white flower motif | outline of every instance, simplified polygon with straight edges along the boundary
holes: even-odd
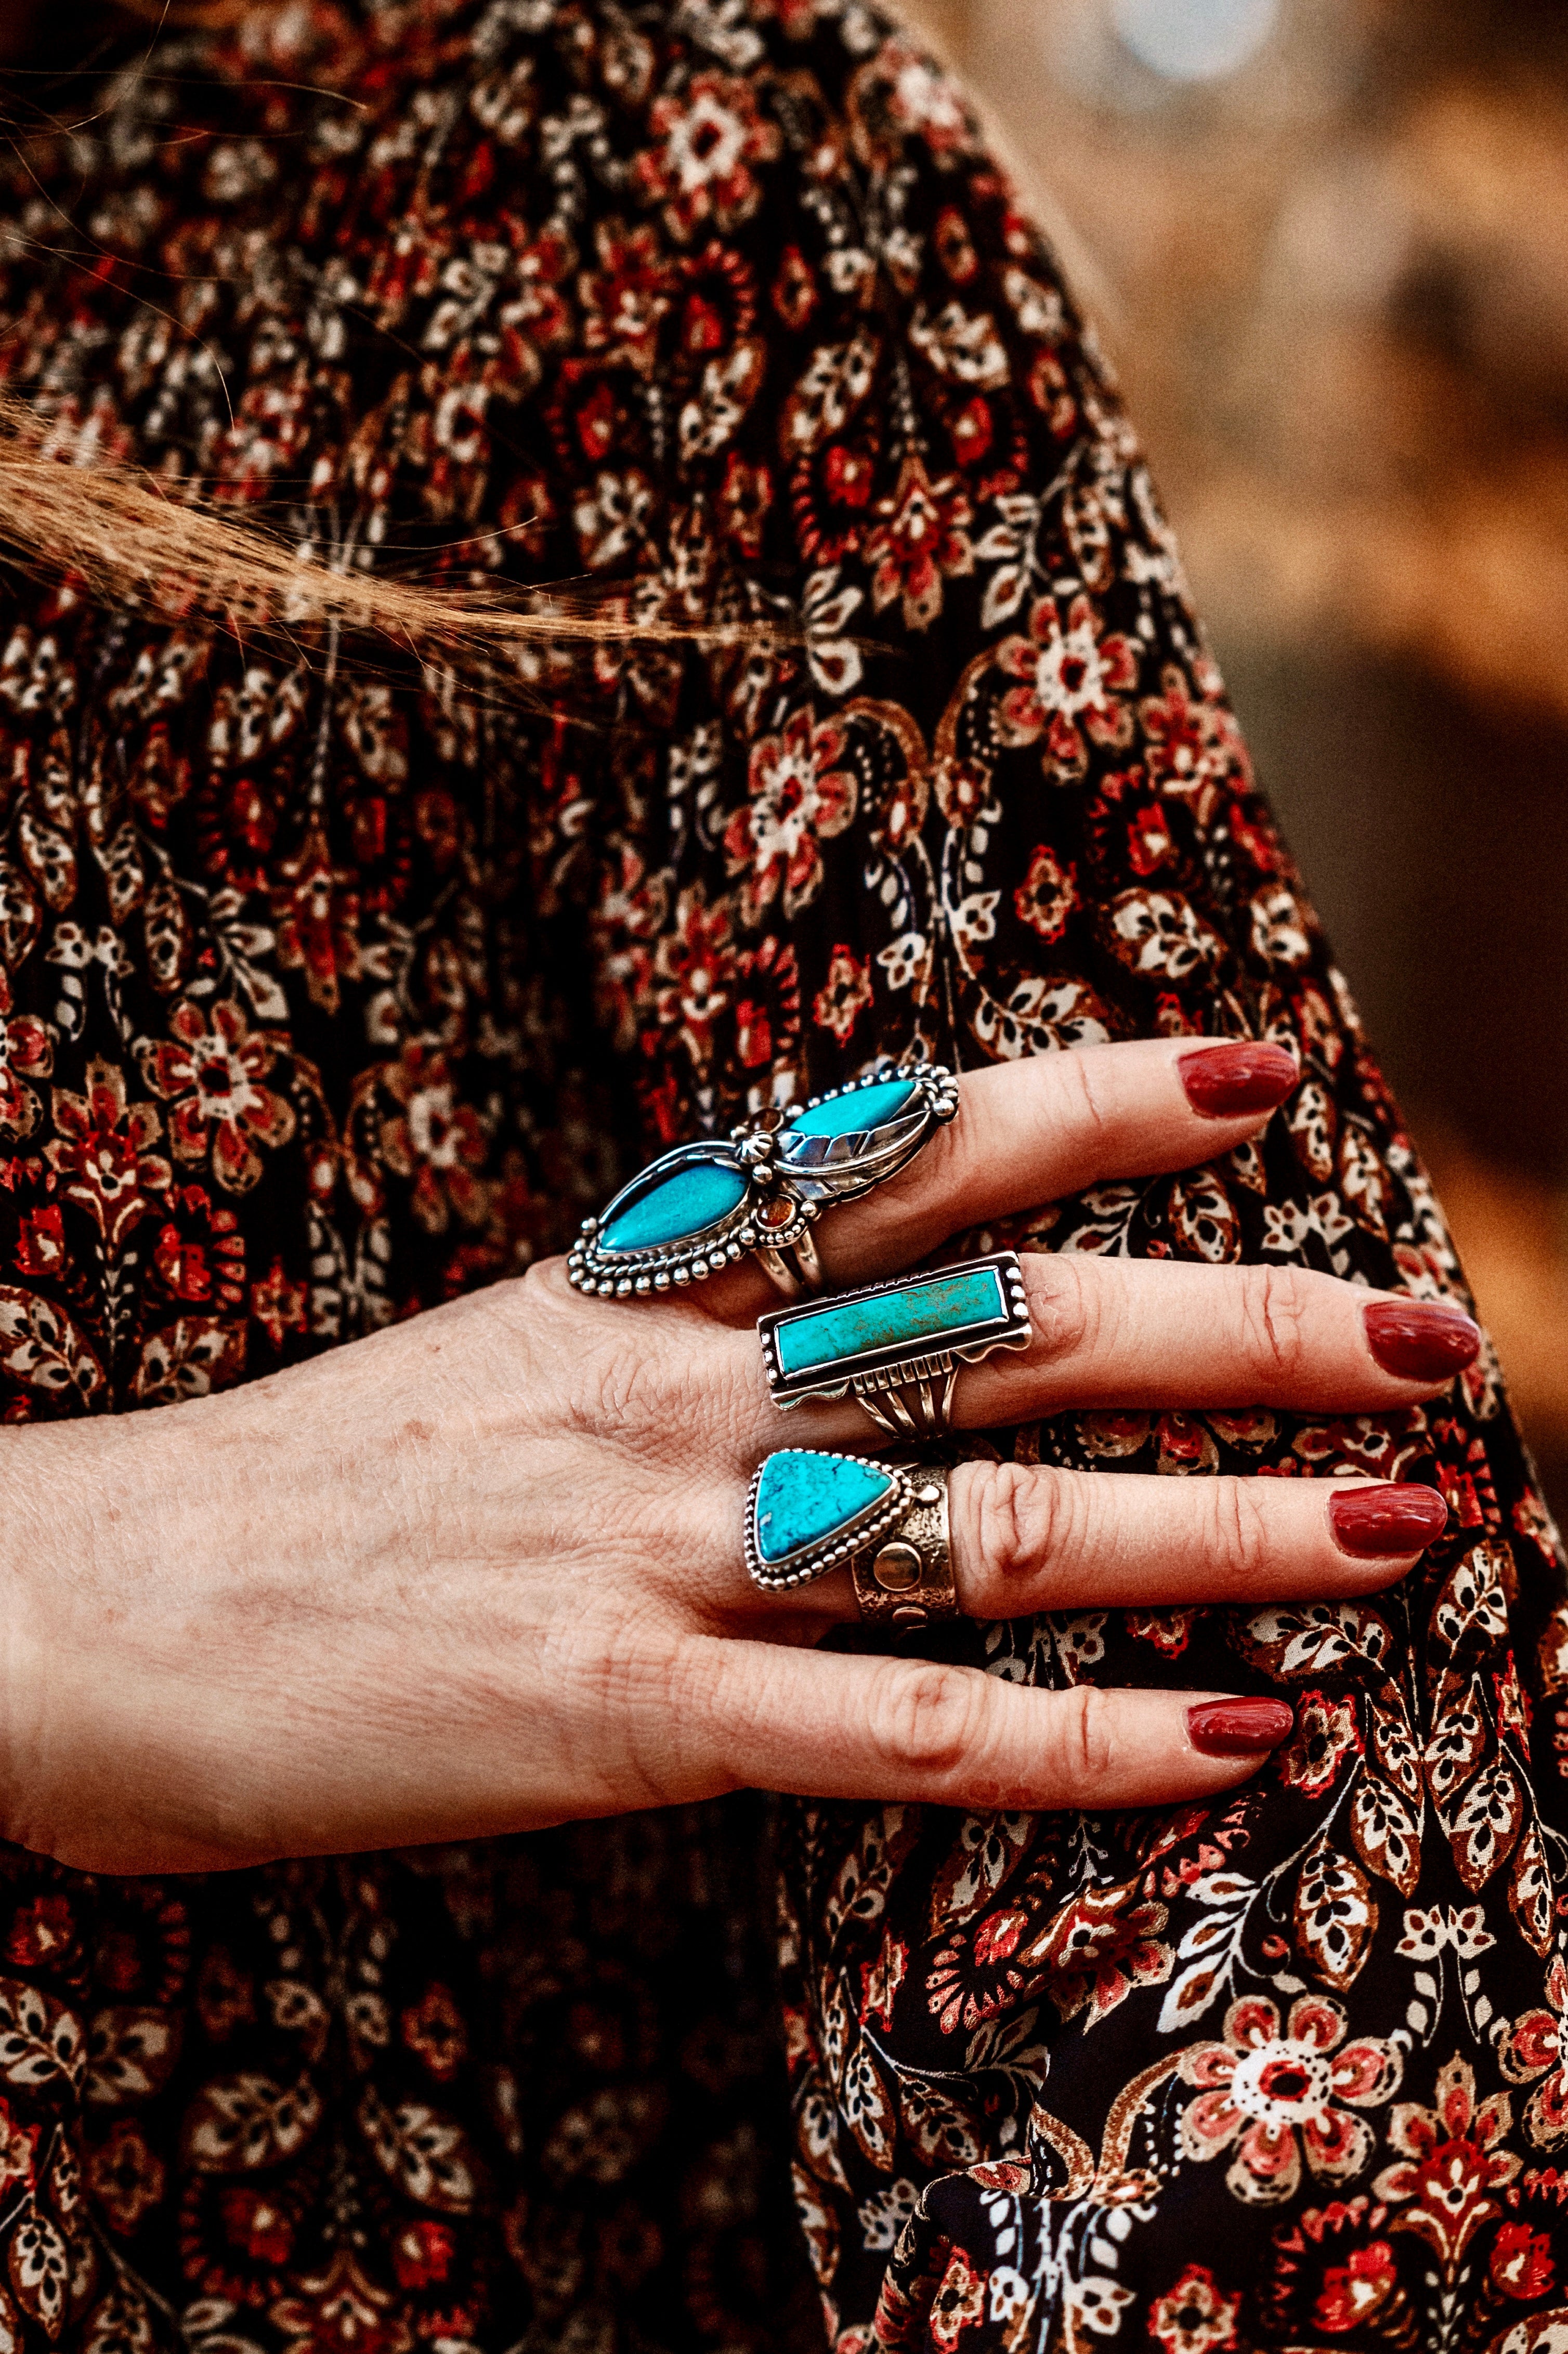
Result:
[[[1120,894],[1111,906],[1111,923],[1121,945],[1117,952],[1137,971],[1183,979],[1200,965],[1217,960],[1221,943],[1183,896],[1133,889]]]
[[[877,961],[886,973],[888,988],[895,990],[910,988],[925,970],[928,959],[927,944],[923,932],[910,931],[903,934],[877,952]]]
[[[858,2211],[865,2248],[891,2252],[916,2204],[919,2195],[916,2185],[906,2178],[901,2178],[860,2205]]]
[[[1259,892],[1251,901],[1251,933],[1254,950],[1266,961],[1291,969],[1308,962],[1312,948],[1300,907],[1293,893],[1283,885]]]
[[[1022,2314],[1030,2303],[1030,2289],[1022,2274],[1011,2266],[1001,2265],[990,2274],[990,2318],[992,2322],[1005,2325]]]
[[[1104,2276],[1087,2276],[1081,2281],[1066,2283],[1065,2298],[1070,2325],[1074,2321],[1104,2338],[1119,2335],[1121,2314],[1133,2301],[1133,2291]]]

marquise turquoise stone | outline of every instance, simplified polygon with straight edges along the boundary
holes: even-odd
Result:
[[[732,1166],[714,1161],[694,1160],[647,1191],[629,1200],[623,1193],[624,1209],[613,1202],[598,1238],[600,1248],[609,1254],[632,1252],[696,1237],[732,1213],[747,1193],[746,1174]]]
[[[863,1299],[828,1303],[790,1316],[777,1326],[776,1340],[781,1371],[788,1376],[822,1370],[869,1351],[919,1343],[948,1344],[960,1341],[966,1331],[1006,1319],[1007,1309],[1000,1277],[993,1267],[987,1267],[910,1282]]]
[[[854,1089],[810,1109],[792,1121],[790,1133],[829,1137],[874,1129],[889,1123],[902,1112],[916,1091],[913,1082],[899,1079]]]
[[[755,1502],[755,1533],[758,1551],[764,1563],[776,1563],[807,1545],[822,1543],[851,1525],[888,1495],[895,1481],[891,1474],[859,1461],[832,1454],[803,1450],[782,1450],[768,1457],[763,1467]]]

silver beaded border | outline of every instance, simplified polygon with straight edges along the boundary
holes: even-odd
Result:
[[[876,1543],[902,1522],[912,1507],[915,1490],[909,1475],[899,1467],[833,1449],[817,1448],[775,1449],[753,1475],[747,1499],[744,1539],[746,1565],[752,1581],[764,1591],[776,1593],[792,1590],[820,1578]],[[825,1540],[798,1548],[773,1564],[765,1562],[757,1541],[756,1514],[761,1482],[768,1463],[778,1454],[806,1455],[845,1461],[891,1477],[895,1484],[887,1496]]]
[[[794,1199],[789,1222],[759,1230],[756,1218],[763,1202],[770,1197],[758,1187],[755,1172],[732,1145],[699,1140],[681,1146],[644,1167],[613,1199],[603,1217],[587,1217],[567,1257],[567,1280],[582,1293],[623,1299],[664,1294],[706,1278],[764,1243],[777,1248],[793,1246],[820,1213],[820,1204]],[[627,1193],[644,1191],[682,1168],[698,1164],[718,1165],[736,1170],[747,1177],[747,1191],[732,1211],[699,1235],[633,1252],[604,1253],[597,1245],[599,1232]]]
[[[568,1254],[567,1273],[572,1287],[587,1295],[622,1299],[661,1296],[701,1281],[757,1249],[789,1252],[827,1205],[861,1195],[906,1164],[938,1126],[952,1119],[959,1107],[958,1081],[944,1065],[885,1066],[844,1086],[810,1097],[805,1105],[770,1108],[736,1125],[727,1142],[696,1139],[650,1162],[622,1187],[601,1215],[587,1217]],[[606,1253],[597,1239],[622,1200],[694,1163],[729,1167],[747,1177],[747,1191],[732,1211],[700,1235],[634,1252]],[[831,1139],[821,1160],[810,1165],[782,1149],[793,1118],[862,1090],[907,1079],[916,1089],[920,1104],[888,1124],[897,1134],[880,1152],[834,1159]],[[780,1200],[790,1204],[791,1216],[775,1225],[762,1222],[763,1209]]]

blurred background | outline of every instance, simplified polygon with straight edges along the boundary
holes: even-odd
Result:
[[[1568,16],[1560,0],[899,0],[904,13],[965,75],[1059,246],[1124,383],[1255,755],[1445,1202],[1557,1513],[1568,1521]]]

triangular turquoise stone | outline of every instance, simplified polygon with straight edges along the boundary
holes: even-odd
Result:
[[[915,1091],[913,1082],[900,1079],[853,1089],[803,1113],[790,1122],[791,1133],[813,1136],[832,1136],[872,1129],[888,1123],[905,1110]]]
[[[764,1464],[755,1502],[755,1535],[758,1553],[765,1563],[774,1563],[810,1544],[820,1543],[848,1527],[889,1494],[895,1482],[892,1473],[835,1454],[794,1449],[774,1452]]]

